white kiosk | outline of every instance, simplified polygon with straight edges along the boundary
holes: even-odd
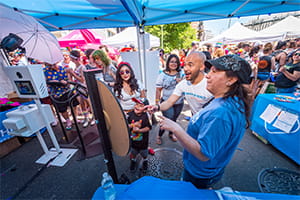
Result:
[[[35,133],[43,149],[45,154],[38,159],[35,163],[45,164],[51,161],[49,164],[55,166],[64,166],[67,162],[75,153],[78,149],[61,149],[50,125],[55,119],[51,110],[50,105],[42,104],[39,99],[49,96],[43,70],[42,65],[31,65],[27,66],[8,66],[4,67],[4,71],[12,82],[13,86],[20,98],[33,98],[36,104],[32,104],[27,106],[21,106],[17,109],[7,113],[7,119],[2,122],[7,129],[12,129],[14,130],[8,134],[11,134],[23,137],[27,137]],[[39,130],[46,127],[55,148],[49,150]]]

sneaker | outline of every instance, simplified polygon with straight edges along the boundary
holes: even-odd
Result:
[[[132,160],[131,159],[130,170],[133,171],[134,171],[136,167],[136,161]]]
[[[154,148],[153,150],[150,146],[148,149],[148,153],[151,155],[155,155],[155,153]]]
[[[95,125],[96,123],[95,119],[92,119],[90,123],[91,126]]]
[[[57,126],[58,122],[58,120],[56,118],[55,121],[51,123],[51,127],[52,125],[53,127]]]
[[[83,124],[85,122],[82,120],[77,119],[77,121],[76,119],[77,124]],[[74,123],[75,123],[75,122],[74,121]]]
[[[89,125],[89,121],[88,118],[85,118],[83,122],[83,128],[85,128]]]
[[[148,167],[148,160],[144,160],[143,163],[142,169],[145,173],[147,171]]]
[[[71,130],[72,128],[72,123],[70,119],[67,119],[66,122],[66,130]]]

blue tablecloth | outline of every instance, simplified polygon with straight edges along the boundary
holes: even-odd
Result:
[[[264,138],[269,142],[276,148],[282,152],[297,163],[300,164],[300,130],[298,122],[292,127],[291,133],[286,133],[267,123],[259,117],[264,112],[268,105],[273,105],[285,111],[298,115],[298,121],[300,118],[300,101],[286,102],[282,102],[275,99],[279,94],[261,94],[257,96],[252,108],[251,125],[251,130],[252,130]],[[286,95],[293,96],[292,94],[281,94]]]
[[[188,199],[207,200],[222,200],[220,199],[229,200],[265,200],[274,199],[281,200],[285,199],[292,200],[300,200],[300,196],[277,194],[262,193],[242,192],[223,190],[222,191],[216,190],[206,190],[198,189],[188,182],[180,181],[175,181],[163,180],[158,178],[147,176],[145,176],[140,179],[134,182],[129,185],[122,185],[114,184],[117,192],[116,200],[125,200],[156,199],[180,199],[184,200]],[[103,195],[103,191],[101,187],[97,189],[97,190],[91,200],[97,200],[104,199]]]
[[[10,132],[10,130],[6,129],[2,123],[2,121],[6,119],[7,118],[6,115],[6,113],[12,110],[8,110],[8,111],[0,112],[0,143],[2,143],[11,138],[16,137],[12,135],[7,134]]]

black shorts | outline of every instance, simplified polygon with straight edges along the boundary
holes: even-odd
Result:
[[[68,92],[62,95],[62,96],[57,98],[53,97],[55,99],[52,102],[58,110],[58,111],[62,113],[67,111],[67,109],[70,104],[69,100],[68,102],[69,94]],[[74,107],[78,105],[79,105],[79,103],[76,97],[74,98],[73,98],[72,102],[72,106]]]
[[[47,104],[52,105],[52,102],[50,96],[46,97],[39,100],[44,104]]]

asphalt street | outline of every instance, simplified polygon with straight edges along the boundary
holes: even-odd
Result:
[[[34,162],[43,155],[42,149],[36,137],[33,137],[17,149],[0,159],[1,163],[1,199],[8,199],[12,197],[16,199],[90,199],[100,185],[102,173],[108,170],[105,163],[103,154],[99,154],[89,158],[84,157],[81,149],[62,167],[45,166]],[[263,170],[267,168],[281,168],[294,171],[300,173],[299,166],[293,161],[269,144],[265,144],[252,134],[250,130],[247,130],[232,159],[226,169],[222,180],[216,185],[214,189],[219,189],[226,186],[238,191],[256,192],[260,192],[258,181],[258,174]],[[152,163],[146,174],[141,173],[138,169],[134,172],[129,172],[129,155],[121,157],[114,155],[114,160],[117,173],[119,177],[124,174],[129,178],[130,183],[144,175],[154,175],[160,177],[169,177],[167,176],[161,176],[165,173],[180,172],[181,168],[181,158],[182,146],[177,142],[173,142],[168,138],[168,134],[164,134],[162,145],[158,145],[154,142],[158,132],[158,127],[154,125],[150,134],[150,146],[156,151],[156,155],[149,155],[149,160],[158,160],[166,163],[166,169],[155,174],[151,171],[157,170],[156,166]],[[183,127],[187,126],[188,122],[185,117],[190,114],[185,104],[184,110],[178,120]],[[63,137],[61,129],[58,126],[53,129],[59,141]],[[49,148],[53,146],[47,132],[43,134]],[[85,129],[80,127],[83,132],[92,131],[98,134],[96,127],[92,127]],[[70,144],[60,144],[65,147],[80,147],[79,142]],[[174,169],[174,165],[168,165],[168,158],[178,163]],[[179,180],[179,176],[174,177],[168,176],[173,180]],[[162,148],[166,153],[162,153]]]

